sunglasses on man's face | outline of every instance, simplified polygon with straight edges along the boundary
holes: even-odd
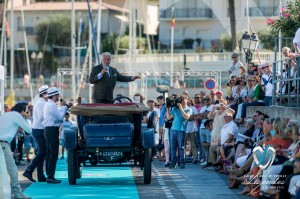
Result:
[[[231,116],[225,115],[224,118],[226,119],[230,117]]]
[[[238,58],[236,57],[231,57],[234,58]]]
[[[194,97],[194,99],[200,99],[200,97]]]

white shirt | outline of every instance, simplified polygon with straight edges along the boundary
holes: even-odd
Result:
[[[197,121],[193,120],[194,121],[188,121],[186,128],[186,133],[192,133],[198,130],[197,127]],[[189,107],[192,109],[192,115],[198,114],[198,113],[197,109],[193,106]]]
[[[73,124],[71,121],[66,121],[64,120],[62,124],[62,127],[60,133],[60,139],[64,139],[64,131],[68,129],[70,129],[70,127],[74,125]]]
[[[261,81],[261,85],[265,87],[265,96],[271,97],[272,95],[273,88],[273,84],[271,83],[272,81],[272,74],[268,75],[270,74],[264,73],[262,76]],[[267,82],[264,82],[265,81]]]
[[[241,76],[240,71],[240,67],[244,65],[239,61],[237,63],[233,64],[230,68],[231,72],[232,71],[230,75],[230,77],[234,76],[239,77]]]
[[[299,27],[295,34],[295,37],[293,39],[293,43],[297,43],[298,48],[300,49],[300,29]]]
[[[49,101],[45,104],[44,109],[44,119],[42,123],[44,127],[60,127],[63,120],[64,116],[67,111],[67,110],[66,106],[62,106],[61,109],[59,109],[54,101],[50,99],[47,100]]]
[[[233,138],[237,137],[237,136],[239,132],[239,130],[236,124],[232,121],[230,122],[225,124],[221,130],[221,137],[220,142],[222,146],[228,138],[230,133],[232,136],[233,134]]]
[[[160,109],[154,108],[154,111],[156,111],[158,118],[156,126],[156,132],[159,132],[159,123],[160,113]],[[149,111],[147,114],[147,115],[148,120],[150,116],[152,112],[152,111]]]
[[[205,106],[204,106],[201,108],[199,113],[202,114],[206,112],[208,112],[212,111],[214,105],[210,105],[209,107]],[[204,124],[207,119],[203,119],[201,120],[201,124],[200,128],[203,128],[201,129],[205,128]]]
[[[33,107],[33,115],[32,128],[35,129],[44,129],[44,127],[42,123],[44,119],[44,107],[47,102],[45,99],[41,98],[39,98],[37,102]]]
[[[13,111],[11,112],[7,112],[3,114],[0,118],[0,140],[6,141],[10,143],[13,139],[15,136],[17,132],[19,127],[23,129],[26,132],[31,134],[32,132],[31,126],[27,123],[20,113],[16,112],[17,111]]]

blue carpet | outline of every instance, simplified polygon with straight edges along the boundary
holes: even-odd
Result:
[[[82,173],[82,178],[77,180],[77,184],[72,186],[68,184],[67,171],[67,166],[65,160],[58,160],[55,178],[62,180],[61,184],[33,183],[26,189],[24,193],[34,199],[45,198],[65,199],[76,198],[89,199],[93,198],[110,199],[137,199],[139,198],[137,189],[134,180],[130,167],[93,167],[83,168]]]

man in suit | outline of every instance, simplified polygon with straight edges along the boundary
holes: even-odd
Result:
[[[108,52],[104,52],[101,57],[101,64],[93,67],[91,72],[90,75],[89,83],[94,84],[93,93],[93,98],[95,103],[103,103],[112,104],[113,102],[113,91],[116,84],[116,81],[125,82],[131,82],[141,77],[137,76],[125,76],[121,74],[114,68],[110,66],[111,58],[111,54]]]

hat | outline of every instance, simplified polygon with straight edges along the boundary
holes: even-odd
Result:
[[[154,101],[155,100],[151,100],[151,99],[146,102],[148,103],[153,103]]]
[[[219,95],[217,94],[223,95],[222,91],[218,91],[214,94]]]
[[[41,86],[38,90],[39,94],[43,94],[43,93],[47,92],[48,88],[48,86],[46,85]]]
[[[239,54],[235,52],[233,53],[232,53],[231,57],[239,57]]]
[[[236,114],[234,113],[236,112],[232,109],[230,108],[226,110],[226,112],[231,114],[232,115]]]
[[[51,96],[59,94],[59,90],[55,87],[50,87],[48,90],[48,96]]]

